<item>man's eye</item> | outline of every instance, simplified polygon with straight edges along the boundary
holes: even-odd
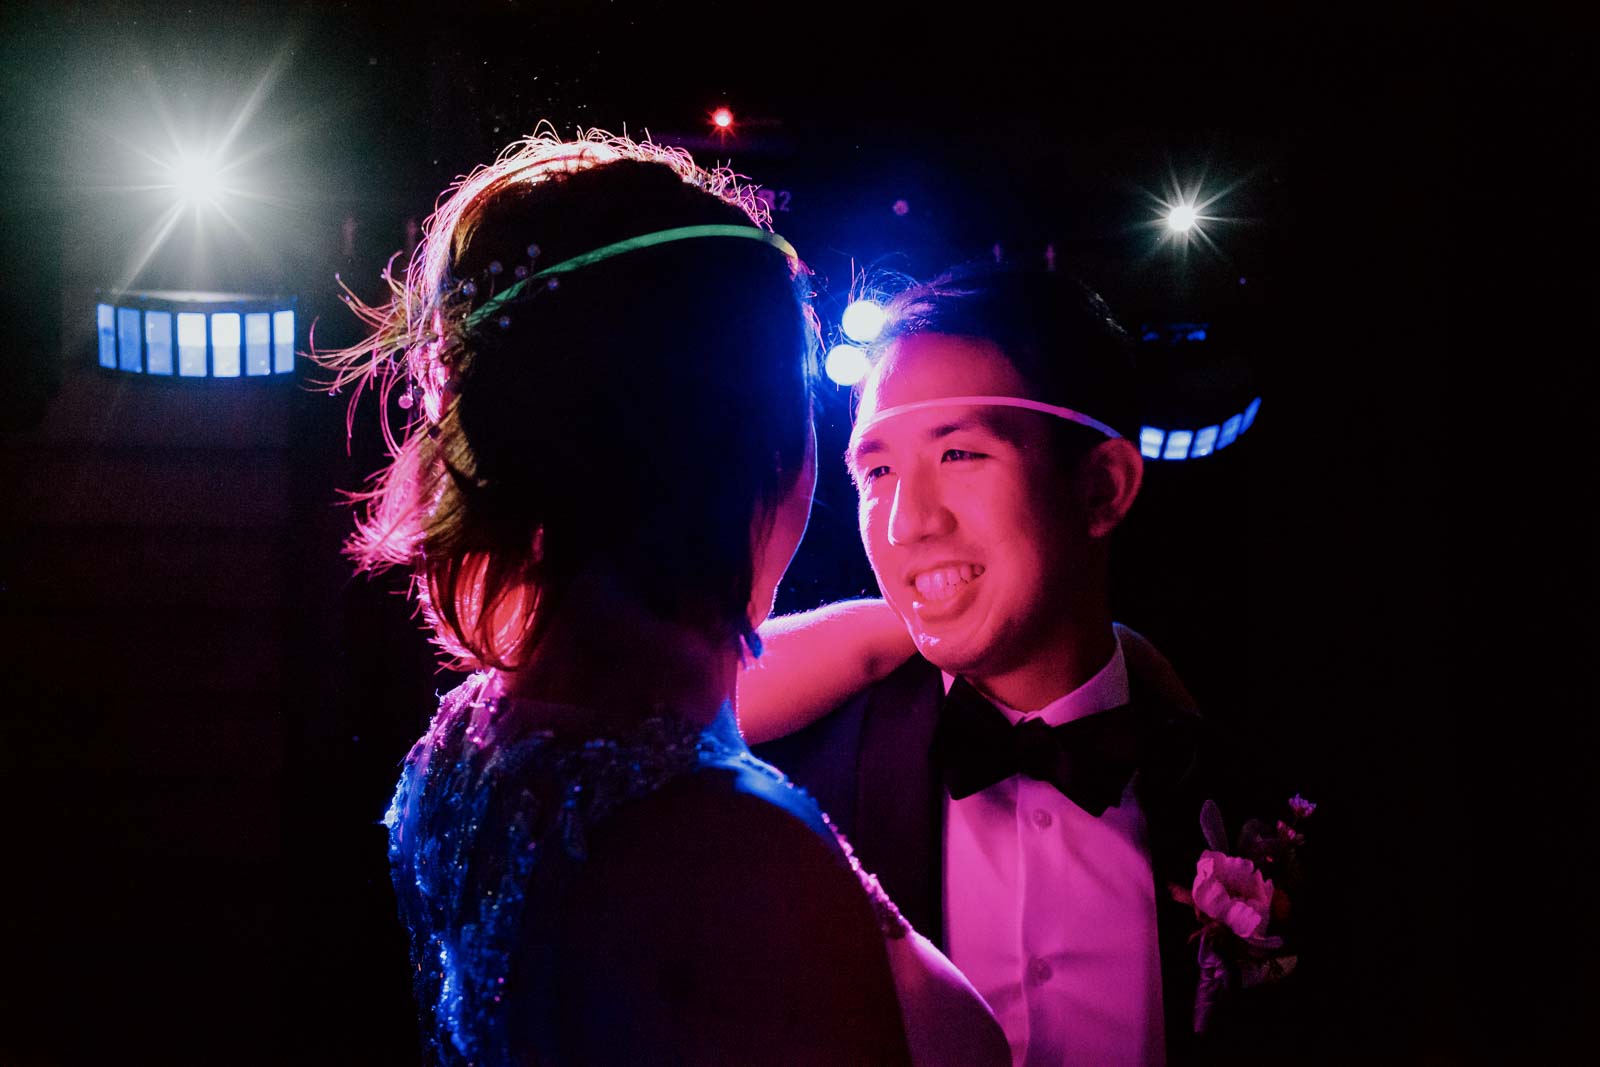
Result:
[[[952,448],[946,450],[941,457],[942,461],[948,462],[953,461],[964,461],[985,458],[984,454],[962,449]]]
[[[885,465],[881,465],[866,470],[859,477],[860,484],[865,485],[871,484],[876,478],[889,473],[889,468]]]

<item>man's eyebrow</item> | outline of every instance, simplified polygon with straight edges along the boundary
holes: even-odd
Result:
[[[968,413],[932,428],[927,437],[935,440],[957,432],[974,432],[987,434],[1013,445],[1019,444],[1017,425],[1006,416],[1010,409],[996,409],[992,408]]]
[[[881,453],[887,450],[887,446],[879,439],[869,437],[852,443],[846,450],[844,458],[847,468],[854,470],[864,458],[870,455]]]
[[[997,432],[996,428],[992,422],[975,414],[969,414],[931,428],[926,435],[928,439],[935,440],[957,432],[978,430],[977,431]]]
[[[973,412],[931,427],[924,434],[925,440],[934,441],[958,432],[971,431],[986,432],[1009,441],[1010,437],[996,421],[980,413]],[[888,451],[888,447],[880,438],[866,437],[847,447],[844,458],[848,468],[855,469],[866,457]]]

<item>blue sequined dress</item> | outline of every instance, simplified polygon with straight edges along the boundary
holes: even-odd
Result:
[[[443,698],[434,722],[408,755],[387,816],[390,861],[401,917],[409,931],[415,993],[422,1013],[423,1041],[433,1062],[481,1067],[558,1060],[555,983],[558,903],[585,860],[589,835],[609,814],[682,776],[710,768],[755,770],[783,781],[782,774],[754,757],[741,739],[729,708],[707,727],[668,714],[646,720],[622,737],[573,742],[527,724],[537,716],[506,714],[517,701],[484,697],[488,676],[480,673]],[[873,877],[862,871],[842,838],[843,854],[871,898],[886,937],[903,937],[908,929]]]

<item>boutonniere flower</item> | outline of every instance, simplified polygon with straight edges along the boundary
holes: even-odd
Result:
[[[1292,895],[1299,889],[1302,871],[1298,853],[1306,838],[1298,825],[1311,816],[1317,806],[1297,795],[1288,801],[1288,816],[1269,827],[1261,819],[1246,822],[1231,849],[1219,807],[1208,799],[1202,807],[1200,825],[1208,847],[1199,858],[1192,887],[1170,886],[1172,897],[1193,907],[1199,926],[1190,940],[1198,943],[1199,980],[1197,984],[1194,1020],[1195,1033],[1208,1030],[1220,1005],[1237,990],[1281,981],[1292,973],[1299,961],[1284,936],[1292,910]]]

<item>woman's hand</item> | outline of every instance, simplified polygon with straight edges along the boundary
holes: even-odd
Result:
[[[871,683],[881,680],[913,654],[914,646],[902,620],[881,598],[837,602],[803,613],[769,619],[758,630],[764,649],[762,657],[747,663],[739,674],[736,704],[740,728],[748,743],[757,744],[790,734],[814,722]]]

